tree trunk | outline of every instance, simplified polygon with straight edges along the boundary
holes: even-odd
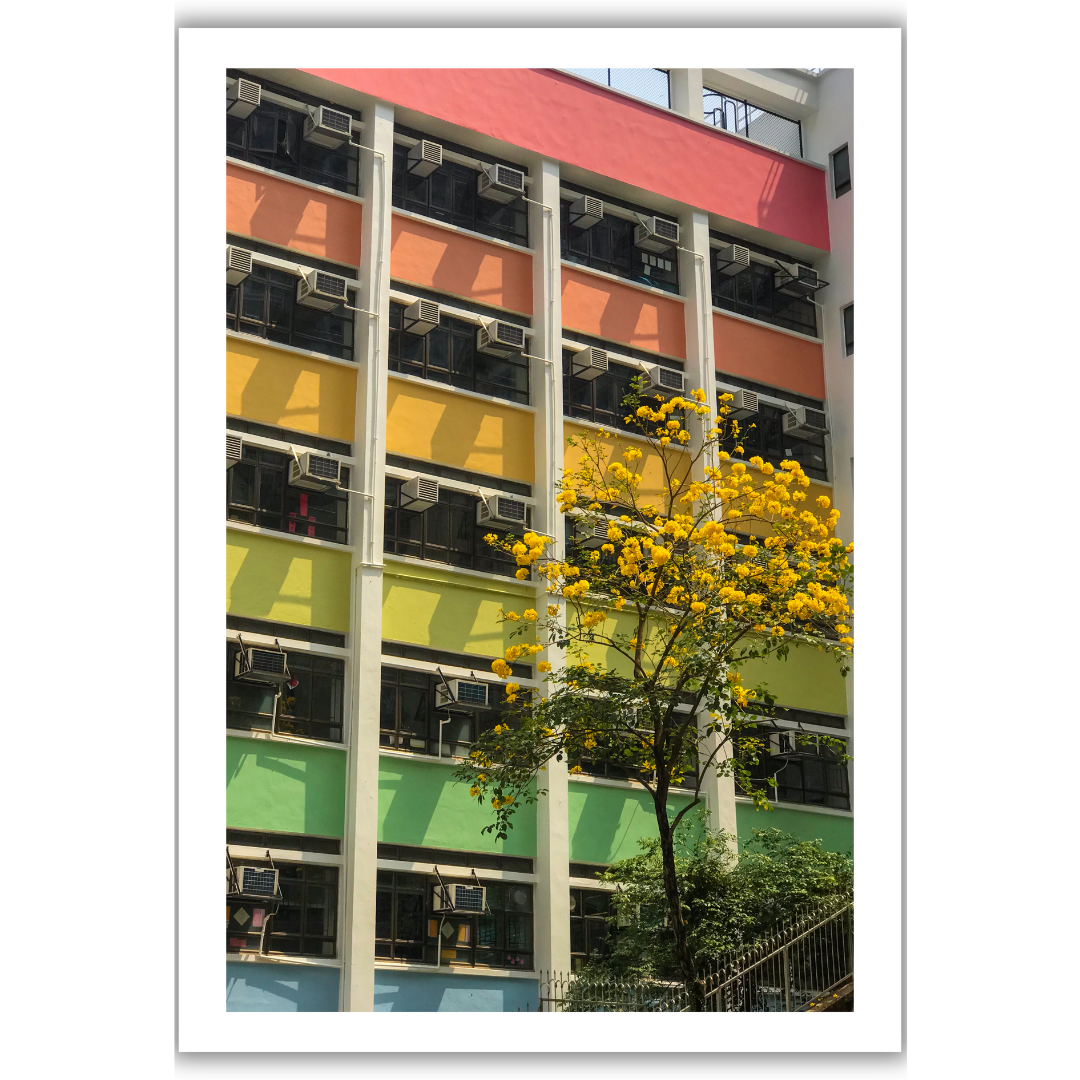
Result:
[[[663,882],[674,939],[675,953],[690,1000],[690,1011],[700,1012],[705,1010],[704,982],[699,979],[696,965],[688,942],[687,929],[681,912],[681,899],[675,870],[674,837],[666,813],[666,791],[662,792],[658,786],[655,807],[662,854]]]

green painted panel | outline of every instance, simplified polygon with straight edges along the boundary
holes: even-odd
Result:
[[[227,823],[230,827],[337,837],[344,836],[346,780],[346,755],[345,751],[321,747],[286,744],[264,740],[227,737]]]
[[[496,840],[480,831],[494,820],[490,807],[482,807],[469,796],[467,786],[454,780],[452,766],[397,757],[381,756],[379,764],[378,840],[382,842],[532,857],[536,855],[536,804],[522,806],[513,817],[514,826],[505,842]]]
[[[637,842],[642,837],[657,835],[654,805],[649,793],[639,788],[627,789],[570,781],[568,797],[569,855],[571,860],[606,864],[640,854],[641,850]],[[687,797],[674,797],[669,802],[669,816],[673,816],[687,802]],[[694,832],[700,827],[695,820]]]
[[[451,571],[406,569],[388,564],[383,576],[383,639],[493,658],[502,656],[509,645],[532,642],[532,637],[511,639],[509,635],[514,624],[499,624],[498,608],[520,612],[536,603],[534,587],[523,589],[515,583],[486,582],[456,575]]]
[[[765,660],[750,661],[740,669],[746,687],[765,685],[775,696],[779,705],[838,714],[847,714],[846,678],[840,675],[840,665],[832,655],[809,646],[793,646],[786,660],[773,656]]]
[[[741,843],[749,838],[752,829],[775,828],[804,840],[821,839],[826,850],[849,854],[853,853],[853,818],[837,815],[818,813],[786,806],[775,806],[772,811],[758,810],[751,803],[739,801],[736,805],[737,832]]]
[[[349,626],[351,557],[350,553],[227,529],[227,611],[235,615],[348,632]]]

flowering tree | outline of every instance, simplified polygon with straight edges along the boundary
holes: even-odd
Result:
[[[807,507],[808,477],[797,462],[733,461],[731,455],[745,453],[725,394],[715,415],[701,389],[688,396],[646,398],[638,380],[624,402],[626,421],[641,437],[616,456],[617,437],[608,431],[570,438],[569,444],[581,450],[578,468],[564,470],[556,501],[574,525],[564,559],[550,556],[551,538],[527,531],[523,538],[488,536],[487,541],[515,556],[520,580],[536,574],[552,598],[545,611],[502,612],[521,640],[491,665],[498,676],[510,678],[510,662],[545,651],[563,663],[538,662],[547,692],[536,693],[507,682],[507,701],[513,703],[504,721],[480,737],[457,775],[470,784],[470,796],[491,804],[495,817],[486,829],[505,839],[516,807],[543,795],[542,775],[552,759],[569,761],[571,774],[604,760],[636,778],[652,797],[663,866],[663,882],[676,957],[692,996],[700,985],[688,939],[675,869],[675,828],[702,799],[702,782],[711,771],[730,776],[760,806],[768,806],[768,792],[750,773],[766,746],[762,720],[773,700],[765,688],[745,685],[740,669],[750,660],[786,657],[793,646],[833,653],[845,675],[852,651],[851,550],[832,535],[838,514],[824,494]],[[668,805],[672,790],[692,796],[676,813]],[[842,755],[838,740],[822,740]]]

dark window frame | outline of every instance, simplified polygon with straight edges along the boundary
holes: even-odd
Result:
[[[759,321],[775,325],[802,335],[818,338],[819,332],[816,307],[811,300],[788,296],[776,291],[774,287],[775,268],[755,261],[734,275],[720,274],[715,256],[711,256],[711,301],[714,309],[731,312]]]
[[[797,753],[795,757],[773,765],[773,757],[764,749],[760,751],[758,762],[750,767],[752,778],[758,782],[774,776],[777,782],[776,789],[768,788],[768,795],[771,802],[825,808],[851,812],[850,779],[847,762],[836,762],[836,751],[819,743],[808,744],[793,739]],[[827,733],[808,732],[797,728],[762,728],[755,736],[764,740],[769,732],[778,730],[792,735],[814,735]],[[847,747],[851,735],[828,732],[827,737],[836,739]]]
[[[754,456],[759,456],[776,466],[784,459],[797,459],[806,473],[813,479],[829,481],[828,456],[824,435],[795,437],[782,433],[782,418],[786,410],[769,402],[759,401],[758,414],[739,420],[740,433],[739,439],[745,453],[735,459],[747,461]],[[719,396],[725,391],[717,390],[719,408]]]
[[[844,335],[844,340],[845,356],[853,356],[854,348],[854,303],[852,302],[844,307],[841,312]]]
[[[570,891],[570,949],[572,969],[577,971],[591,960],[604,958],[610,951],[616,931],[609,919],[612,914],[610,890],[594,890],[571,886]]]
[[[564,348],[562,355],[563,387],[563,415],[568,418],[596,424],[613,429],[641,434],[636,422],[625,422],[626,413],[621,401],[631,390],[631,381],[642,373],[638,370],[613,362],[609,364],[608,371],[591,380],[580,379],[572,374],[572,361],[575,354],[574,350]]]
[[[834,198],[839,198],[851,191],[852,187],[849,144],[846,143],[829,154],[830,168]],[[838,163],[842,163],[842,167],[838,169]]]

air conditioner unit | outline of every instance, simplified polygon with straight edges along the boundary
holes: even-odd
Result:
[[[291,678],[287,665],[287,654],[281,651],[254,647],[238,650],[234,662],[234,677],[240,681],[274,685],[283,684]]]
[[[486,888],[479,885],[451,884],[446,886],[436,885],[434,891],[434,912],[444,912],[482,913],[487,909]]]
[[[733,400],[727,403],[730,410],[728,415],[735,418],[757,414],[759,410],[758,396],[755,392],[744,389],[740,389],[733,392]]]
[[[313,270],[304,274],[298,282],[297,291],[297,304],[328,311],[345,304],[347,299],[347,287],[345,278],[319,270]]]
[[[568,209],[569,215],[569,225],[584,230],[590,228],[603,219],[603,200],[588,196],[583,196],[570,204]]]
[[[241,460],[243,442],[241,436],[231,435],[227,435],[227,456],[226,465],[227,469],[231,467]]]
[[[227,87],[227,114],[242,119],[247,117],[261,104],[261,85],[249,80],[241,78],[235,81],[232,86]]]
[[[351,142],[352,118],[350,114],[324,106],[309,108],[309,115],[305,120],[303,137],[307,141],[329,149],[336,149],[346,142]]]
[[[437,692],[437,707],[444,707],[455,704],[486,709],[490,709],[490,686],[486,683],[456,679],[448,679],[445,685],[440,685]]]
[[[477,506],[477,524],[482,525],[493,523],[498,523],[510,525],[523,525],[527,523],[527,507],[525,502],[499,495],[483,497]]]
[[[416,476],[402,484],[400,502],[401,508],[419,512],[425,511],[439,502],[439,485],[437,481],[424,477]]]
[[[439,304],[429,300],[419,299],[404,309],[403,318],[403,328],[410,333],[418,335],[425,335],[439,325],[441,312]]]
[[[482,198],[502,203],[511,203],[525,194],[525,175],[522,171],[501,164],[485,165],[477,180],[477,194]]]
[[[253,264],[253,252],[233,245],[227,245],[227,264],[226,279],[228,285],[236,285],[240,283],[252,272]]]
[[[769,753],[770,757],[789,758],[815,752],[816,748],[816,741],[813,737],[800,734],[797,741],[795,731],[775,731],[768,734]]]
[[[658,252],[664,252],[679,244],[679,224],[657,217],[646,218],[646,223],[635,226],[634,245],[647,251]]]
[[[278,870],[269,867],[238,866],[234,868],[233,886],[236,893],[246,896],[275,897],[278,893]]]
[[[684,388],[684,376],[682,372],[653,363],[643,363],[642,368],[649,381],[646,391],[656,391],[682,393]]]
[[[477,347],[480,351],[500,356],[507,357],[523,350],[525,346],[525,329],[515,324],[493,320],[489,320],[485,323],[481,324],[477,331]]]
[[[290,461],[288,481],[290,486],[313,491],[326,491],[339,485],[341,463],[336,459],[318,456],[310,451],[298,455],[299,460],[295,457]]]
[[[780,268],[774,272],[774,286],[777,291],[788,295],[801,296],[810,296],[820,289],[825,287],[828,283],[820,279],[812,267],[795,263],[791,264],[781,263]]]
[[[574,354],[571,363],[572,375],[583,380],[590,381],[607,372],[609,368],[608,354],[605,350],[593,347],[588,347]]]
[[[729,276],[734,276],[750,266],[750,250],[746,247],[730,243],[716,250],[716,262],[719,273]]]
[[[407,156],[407,171],[413,175],[423,177],[427,176],[443,165],[443,148],[440,144],[427,140],[421,140],[409,149]]]
[[[783,418],[783,434],[825,434],[828,430],[825,413],[823,411],[796,405],[788,405],[788,409]]]

